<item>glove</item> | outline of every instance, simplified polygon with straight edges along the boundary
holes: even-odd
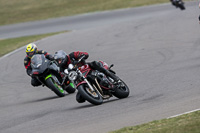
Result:
[[[27,70],[26,72],[28,73],[26,74],[32,77],[32,70],[28,69]]]
[[[50,56],[50,60],[52,61],[55,60],[53,56]]]
[[[82,59],[81,63],[82,65],[86,64],[86,63],[85,59]]]
[[[32,70],[31,66],[28,66],[28,68],[26,70],[27,75],[32,76]]]
[[[46,56],[46,58],[52,61],[54,60],[54,57],[53,56],[49,54],[49,55]]]

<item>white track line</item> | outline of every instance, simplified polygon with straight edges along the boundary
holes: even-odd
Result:
[[[179,116],[190,113],[197,111],[200,111],[200,109],[196,109],[196,110],[189,111],[181,114],[179,114],[172,116],[168,117],[167,119],[173,118]]]

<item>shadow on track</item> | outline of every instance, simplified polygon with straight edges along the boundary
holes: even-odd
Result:
[[[51,100],[60,98],[62,97],[54,96],[50,96],[52,97],[48,97],[34,100],[23,102],[22,104],[34,103],[39,102]]]
[[[87,104],[81,105],[81,103],[79,104],[80,106],[75,107],[67,109],[70,110],[74,110],[88,108],[97,107],[105,105],[103,104],[108,104],[114,102],[127,99],[133,96],[129,96],[129,97],[122,99],[114,99],[106,100],[100,105],[94,105],[86,101],[85,103]]]

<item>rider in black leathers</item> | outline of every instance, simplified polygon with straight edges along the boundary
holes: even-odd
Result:
[[[31,43],[27,45],[26,48],[26,54],[27,54],[25,58],[24,59],[24,65],[26,69],[27,74],[30,76],[33,76],[31,75],[32,73],[32,69],[30,63],[31,65],[31,59],[33,55],[38,54],[44,54],[47,59],[52,60],[53,60],[53,56],[47,52],[43,50],[38,50],[36,45],[33,43]],[[31,82],[32,86],[40,86],[41,84],[36,78],[32,77]]]
[[[64,69],[68,68],[68,66],[70,63],[75,64],[82,56],[86,56],[84,58],[85,61],[89,56],[90,55],[86,52],[82,52],[78,51],[77,52],[73,52],[68,55],[62,50],[60,50],[55,53],[54,58],[57,62],[59,67],[60,67],[62,73],[64,70]],[[89,63],[88,63],[92,69],[97,70],[103,73],[107,76],[111,77],[114,81],[118,82],[119,80],[120,79],[106,69],[100,65],[100,63],[96,61],[94,61]]]
[[[90,55],[86,52],[82,52],[78,51],[77,52],[73,52],[68,55],[62,50],[55,52],[54,58],[57,62],[60,67],[62,73],[65,69],[67,69],[69,64],[72,63],[72,64],[76,64],[79,59],[83,56],[84,56],[84,59],[81,65],[82,65],[86,62],[85,61],[89,56]],[[110,77],[116,82],[120,82],[119,78],[117,77],[106,69],[100,65],[100,63],[96,61],[94,61],[89,63],[88,63],[92,69],[97,70],[104,73],[105,75]],[[76,98],[77,102],[81,103],[86,101],[84,100],[86,99],[83,99],[79,93],[77,93]]]
[[[182,0],[170,0],[173,6],[174,5],[176,8],[179,7],[179,2],[183,3]],[[186,8],[181,8],[183,10]]]

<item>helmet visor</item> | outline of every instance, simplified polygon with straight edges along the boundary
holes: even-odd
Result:
[[[27,52],[27,56],[30,57],[32,57],[34,55],[34,51],[32,52]]]
[[[58,64],[61,64],[62,63],[62,59],[58,59],[56,60]]]

